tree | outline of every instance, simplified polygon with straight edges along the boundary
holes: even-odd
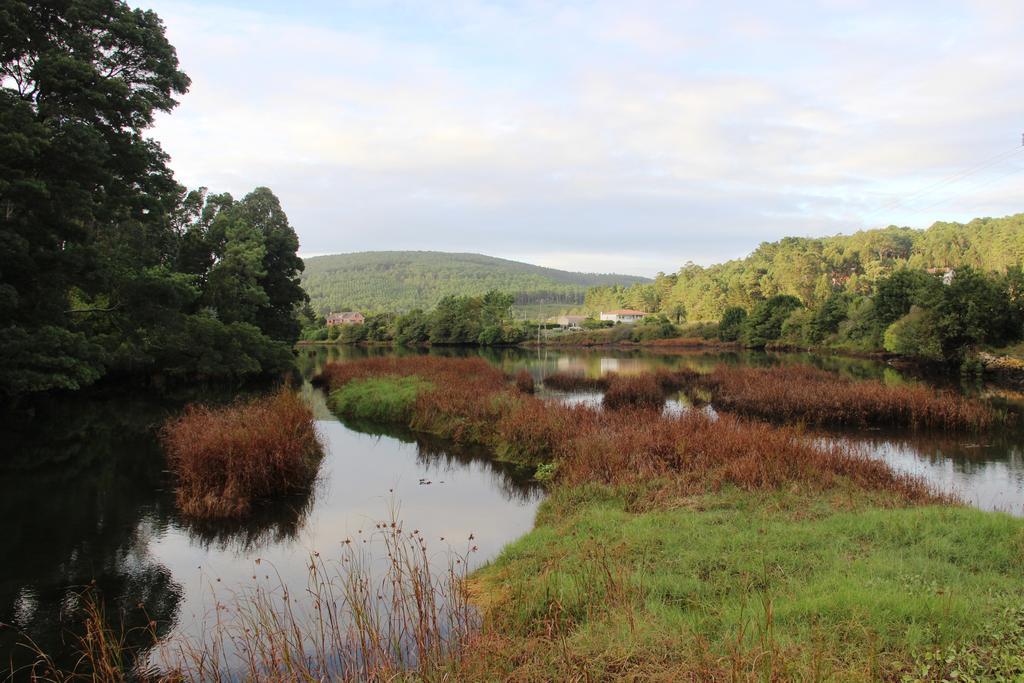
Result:
[[[740,339],[747,316],[747,310],[741,307],[729,307],[724,313],[719,324],[718,332],[718,336],[721,341],[736,341]]]
[[[179,192],[160,146],[142,136],[157,112],[169,112],[190,85],[156,14],[131,8],[120,0],[10,0],[0,12],[0,294],[0,346],[20,361],[0,364],[0,391],[12,395],[25,390],[76,388],[93,381],[103,374],[104,353],[80,326],[81,316],[100,316],[122,307],[116,292],[134,275],[166,261],[172,241],[169,220]],[[114,264],[97,249],[126,226],[148,236],[148,250],[124,264]],[[50,345],[45,355],[22,346],[39,343],[44,337]],[[79,312],[71,307],[71,293],[76,292],[88,311]]]
[[[798,298],[788,295],[776,295],[756,305],[744,324],[743,340],[746,345],[754,347],[762,347],[767,343],[781,337],[782,325],[794,310],[801,308],[802,304]]]

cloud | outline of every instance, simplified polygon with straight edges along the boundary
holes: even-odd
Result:
[[[685,261],[710,262],[745,254],[760,242],[789,234],[827,234],[893,222],[922,226],[932,221],[1016,212],[1024,177],[1024,154],[1011,156],[932,193],[913,193],[1020,144],[1019,84],[1024,73],[1020,3],[994,0],[887,3],[868,0],[763,3],[653,2],[580,2],[296,3],[288,13],[259,6],[155,0],[194,87],[171,116],[161,118],[155,130],[182,182],[240,193],[265,183],[279,194],[307,253],[414,247],[528,256],[546,265],[593,270],[613,255],[624,265],[598,269],[672,272]]]

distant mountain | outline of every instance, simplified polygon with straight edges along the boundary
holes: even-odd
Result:
[[[477,254],[422,251],[380,251],[319,256],[306,259],[302,285],[309,295],[314,309],[321,313],[348,309],[374,312],[389,311],[401,312],[416,308],[430,309],[445,295],[478,295],[494,289],[513,294],[519,307],[547,310],[566,309],[581,305],[588,287],[622,285],[651,282],[648,278],[626,275],[571,272]]]

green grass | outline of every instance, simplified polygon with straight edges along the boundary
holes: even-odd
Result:
[[[630,512],[631,506],[645,494],[595,486],[578,488],[557,487],[542,507],[536,528],[474,577],[481,602],[497,631],[524,641],[509,651],[533,651],[532,661],[514,668],[535,667],[531,675],[545,677],[572,672],[593,677],[659,675],[756,678],[869,680],[927,669],[929,657],[945,660],[944,652],[966,652],[959,665],[992,680],[981,661],[1003,660],[1012,680],[1024,679],[1023,639],[1010,640],[1017,654],[992,641],[1008,613],[1024,616],[1024,520],[960,507],[893,508],[887,496],[843,489],[822,493],[754,493],[731,490],[677,502],[676,509]],[[1014,633],[1024,633],[1024,620]]]
[[[330,394],[330,406],[336,411],[344,415],[358,419],[382,422],[398,422],[407,424],[412,407],[420,393],[433,385],[417,376],[394,377],[384,376],[380,377],[352,380]]]

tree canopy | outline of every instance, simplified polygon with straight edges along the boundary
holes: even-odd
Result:
[[[282,367],[298,328],[293,310],[305,298],[298,285],[297,239],[272,191],[261,187],[237,204],[224,194],[204,202],[204,193],[186,193],[173,177],[165,152],[145,134],[157,113],[171,111],[190,85],[156,13],[131,8],[121,0],[13,0],[0,7],[0,338],[0,393],[9,397],[56,388],[76,389],[110,374],[237,377]]]

